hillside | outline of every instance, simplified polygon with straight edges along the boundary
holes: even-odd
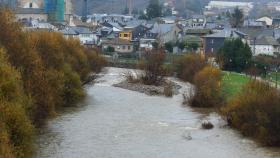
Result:
[[[126,1],[128,0],[88,0],[88,11],[90,14],[93,13],[122,13],[126,6]],[[181,12],[185,12],[187,8],[187,10],[192,11],[196,13],[201,13],[202,9],[211,0],[175,0],[176,2],[176,8]],[[72,0],[73,5],[75,13],[81,15],[83,11],[83,0]],[[139,9],[143,9],[148,5],[149,1],[150,0],[133,0],[134,2],[133,7]],[[269,1],[267,0],[232,0],[230,1],[234,1],[249,2],[247,1],[254,2],[263,3]],[[279,2],[280,0],[272,0],[276,2],[278,1]],[[168,1],[166,0],[160,0],[163,1]]]
[[[91,13],[122,13],[126,6],[126,0],[89,0],[88,3],[88,12]],[[82,14],[83,6],[83,2],[82,0],[76,1],[78,0],[72,0],[72,1],[74,8],[74,12],[79,15]],[[150,0],[134,0],[134,4],[135,8],[141,9],[145,8],[149,1]]]

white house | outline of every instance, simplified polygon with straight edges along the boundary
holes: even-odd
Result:
[[[271,25],[272,27],[272,22],[273,22],[272,18],[266,17],[267,16],[260,18],[255,21],[260,22],[262,22],[266,24],[266,26],[270,27]]]
[[[153,48],[153,43],[156,42],[156,39],[151,39],[141,38],[140,41],[140,47],[139,45],[140,50],[152,50]]]
[[[264,36],[264,37],[258,39],[250,41],[250,46],[254,56],[261,55],[259,54],[270,55],[275,55],[275,54],[280,52],[280,46],[279,42],[272,37],[268,36]]]

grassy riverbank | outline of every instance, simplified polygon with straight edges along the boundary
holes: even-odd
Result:
[[[222,88],[222,92],[226,100],[229,100],[233,98],[239,93],[241,92],[243,86],[249,82],[250,81],[250,77],[247,76],[239,73],[231,72],[223,72],[222,74],[223,76],[221,86]]]

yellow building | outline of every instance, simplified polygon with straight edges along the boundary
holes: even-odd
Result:
[[[119,38],[122,39],[130,41],[132,40],[132,32],[130,31],[123,31],[119,32]]]

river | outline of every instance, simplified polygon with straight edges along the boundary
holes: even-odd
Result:
[[[107,71],[100,77],[95,85],[90,85],[86,87],[87,96],[84,102],[80,103],[79,107],[68,109],[56,118],[48,122],[46,126],[41,132],[37,140],[38,151],[36,157],[41,158],[263,158],[280,157],[280,149],[265,148],[258,145],[253,141],[242,136],[236,131],[225,126],[225,122],[214,112],[199,112],[189,107],[182,106],[182,95],[177,95],[172,98],[168,98],[156,96],[151,96],[119,88],[113,87],[112,84],[120,82],[124,77],[120,74],[128,70],[115,68],[107,68]],[[216,126],[211,130],[204,130],[200,128],[201,122],[206,119],[209,120]],[[184,83],[179,82],[183,87],[181,93],[189,89],[189,85]]]

